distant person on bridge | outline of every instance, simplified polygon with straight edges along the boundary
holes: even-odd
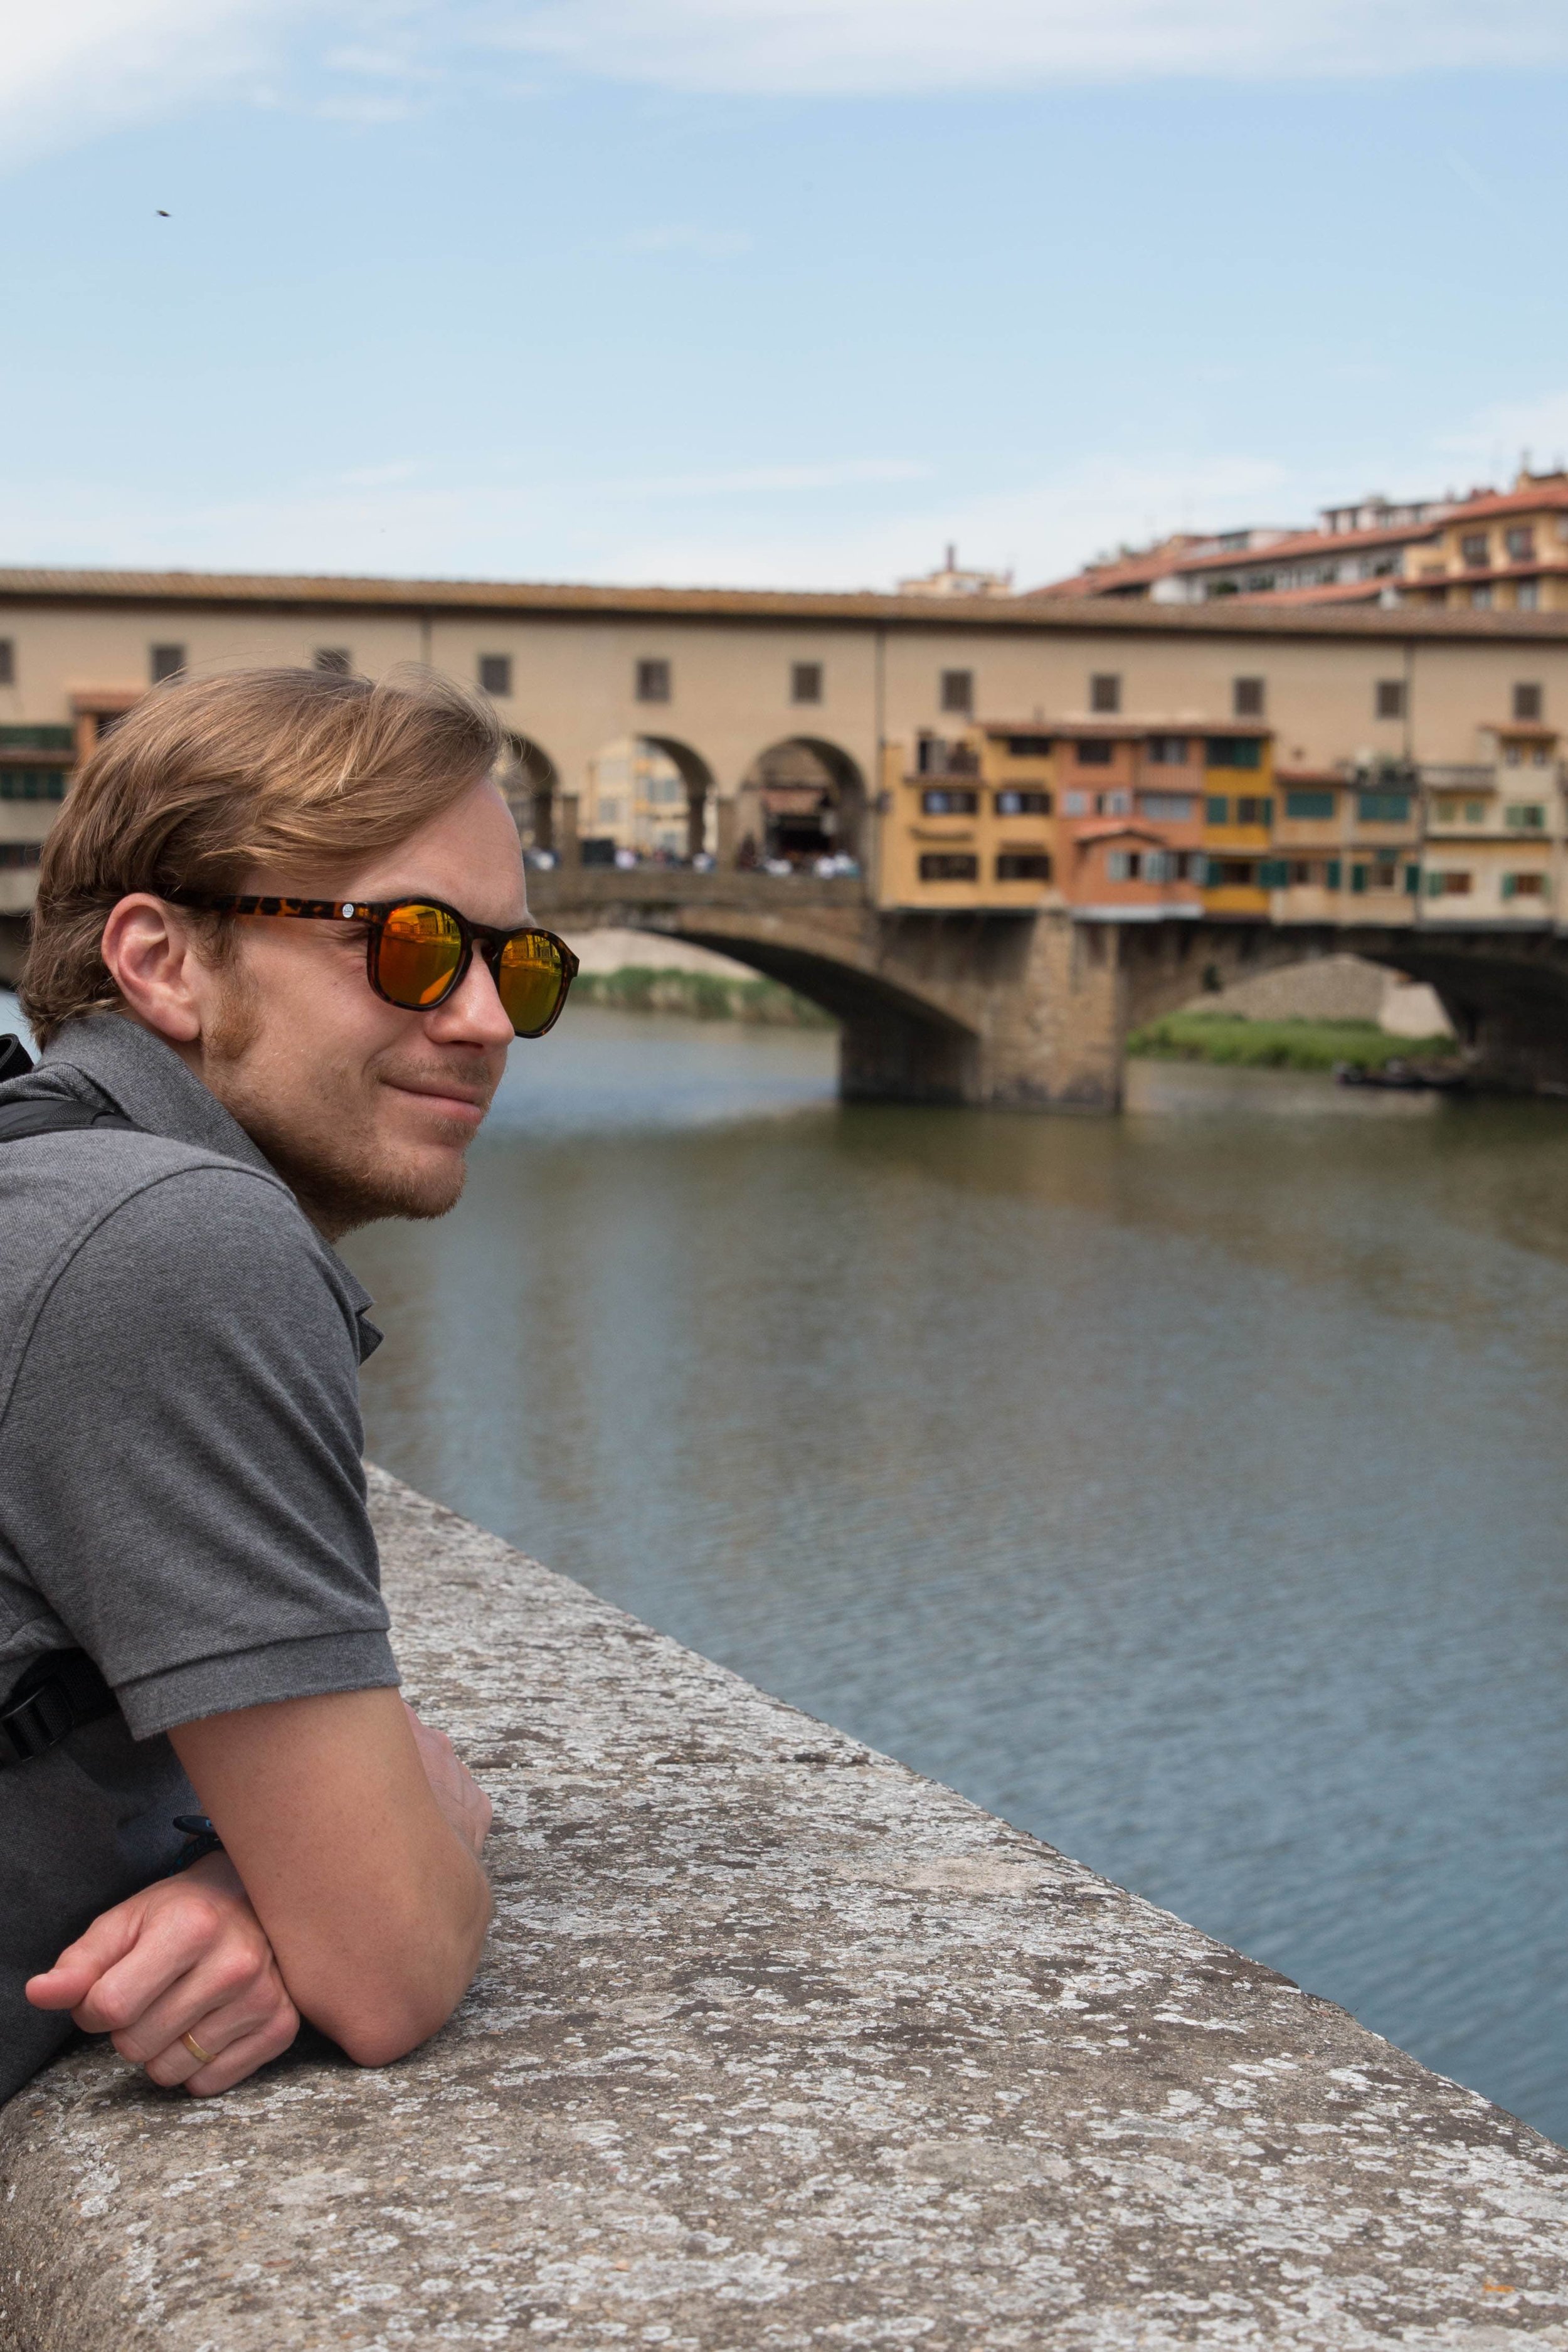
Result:
[[[377,1343],[368,1297],[332,1245],[358,1224],[450,1210],[515,1035],[539,1036],[559,1013],[576,964],[563,943],[529,924],[517,831],[490,772],[501,743],[488,707],[423,672],[383,680],[276,669],[163,685],[98,744],[47,843],[22,999],[44,1059],[10,1046],[0,1097],[0,2099],[10,2096],[79,2028],[104,2032],[157,2084],[221,2093],[288,2047],[303,2015],[365,2065],[395,2060],[441,2026],[473,1977],[491,1908],[480,1857],[491,1808],[445,1738],[400,1699],[361,1458],[358,1365]]]

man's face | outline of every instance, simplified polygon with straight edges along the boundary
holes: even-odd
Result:
[[[184,1055],[295,1191],[307,1213],[329,1238],[381,1217],[437,1217],[454,1205],[463,1189],[466,1153],[500,1081],[513,1033],[484,960],[476,950],[460,987],[434,1011],[408,1011],[384,1002],[368,982],[364,929],[346,922],[239,918],[235,961],[210,974],[198,1043]],[[395,850],[350,872],[285,883],[258,868],[237,886],[243,894],[336,897],[372,901],[415,898],[438,898],[481,925],[512,929],[529,919],[518,833],[499,789],[484,781]]]

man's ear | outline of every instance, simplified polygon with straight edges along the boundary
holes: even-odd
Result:
[[[204,1005],[212,973],[196,954],[188,924],[181,910],[147,893],[135,893],[120,899],[107,918],[100,950],[103,961],[129,1010],[145,1025],[175,1045],[195,1044],[202,1035]]]

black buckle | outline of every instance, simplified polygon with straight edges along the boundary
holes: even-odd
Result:
[[[76,1715],[68,1696],[60,1681],[54,1678],[39,1686],[22,1701],[0,1714],[0,1735],[12,1750],[9,1761],[18,1763],[31,1760],[63,1741],[75,1726]]]

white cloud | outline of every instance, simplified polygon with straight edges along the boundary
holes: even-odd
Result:
[[[584,73],[700,91],[776,95],[1011,89],[1050,83],[1203,76],[1266,79],[1358,77],[1485,67],[1534,67],[1568,62],[1568,15],[1552,0],[493,0],[468,19],[470,37],[549,58]]]
[[[288,18],[303,11],[308,0],[56,0],[45,8],[24,0],[0,0],[0,162],[13,166],[50,147],[131,120],[182,113],[201,101],[264,84],[272,59],[274,40]]]
[[[538,96],[537,83],[496,81],[500,58],[528,59],[581,75],[700,92],[777,95],[941,93],[1203,76],[1273,81],[1568,64],[1568,11],[1551,0],[0,0],[0,167],[132,119],[172,116],[221,98],[272,96],[292,36],[302,30],[315,55],[298,72],[384,85],[379,107],[366,96],[318,87],[313,106],[355,121],[397,119],[384,84],[446,82],[456,90],[479,65],[491,95]]]

